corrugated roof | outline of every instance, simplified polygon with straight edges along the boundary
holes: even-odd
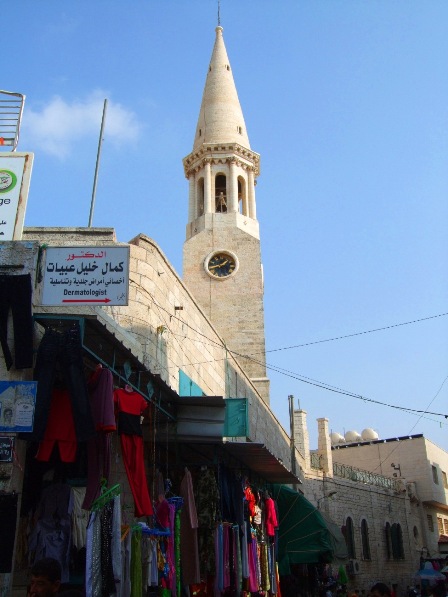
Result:
[[[224,445],[226,451],[236,458],[261,477],[272,483],[289,484],[303,483],[300,479],[284,466],[282,461],[275,456],[268,450],[264,444],[248,442],[225,442]]]

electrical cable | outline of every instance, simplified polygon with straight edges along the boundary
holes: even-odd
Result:
[[[276,352],[309,346],[317,344],[326,343],[367,334],[374,333],[421,322],[442,317],[447,316],[448,312],[413,320],[372,329],[325,339],[305,343],[291,346],[267,350],[266,353]]]
[[[238,361],[237,357],[247,359],[264,366],[269,370],[276,372],[301,382],[343,395],[374,404],[391,408],[412,414],[421,414],[422,418],[426,414],[443,417],[448,420],[448,414],[408,408],[395,405],[369,398],[365,396],[304,376],[295,373],[276,366],[265,363],[256,359],[249,355],[244,355],[235,351],[230,350],[223,342],[218,342],[199,331],[182,319],[173,315],[166,309],[156,302],[155,298],[149,292],[145,291],[157,308],[167,313],[170,317],[176,319],[196,333],[204,338],[217,347],[223,348]],[[441,317],[448,315],[448,313],[440,314],[383,327],[324,340],[317,341],[300,345],[288,347],[266,352],[271,352],[306,346],[366,334],[420,322]],[[197,363],[189,363],[193,366]]]

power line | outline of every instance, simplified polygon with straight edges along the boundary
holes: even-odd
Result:
[[[382,466],[386,460],[390,459],[392,455],[398,448],[399,444],[397,443],[393,450],[382,460],[380,462],[376,468],[371,472],[374,472]],[[432,404],[437,397],[441,391],[444,385],[448,379],[448,375],[447,375],[440,386],[438,390],[427,406],[427,409]],[[418,424],[422,418],[427,418],[420,415],[419,417],[408,433],[408,435],[411,435],[413,431]]]
[[[339,336],[305,343],[291,346],[267,350],[266,353],[276,352],[309,346],[317,344],[335,341],[339,340],[377,332],[417,323],[437,318],[443,317],[448,315],[448,312],[413,320],[372,329],[354,333]]]
[[[417,409],[408,408],[391,404],[370,398],[357,393],[334,386],[290,371],[258,360],[252,356],[239,353],[228,348],[224,342],[218,342],[204,334],[179,317],[174,316],[166,309],[156,302],[155,298],[148,292],[146,292],[156,306],[167,313],[172,318],[176,319],[196,333],[217,347],[223,348],[231,356],[236,359],[241,358],[250,360],[258,364],[263,365],[268,369],[296,380],[332,392],[350,397],[370,403],[391,408],[412,414],[419,414],[423,417],[434,422],[440,422],[423,416],[427,414],[442,417],[448,420],[448,414],[440,413]],[[370,330],[347,335],[325,340],[317,341],[288,348],[294,348],[350,337],[366,334],[420,322],[448,315],[448,313],[444,313],[427,317]],[[193,366],[200,363],[189,363]],[[442,391],[443,383],[439,391]],[[275,350],[286,350],[287,348]],[[209,363],[214,361],[210,360]]]
[[[268,369],[305,383],[336,393],[347,396],[367,402],[396,409],[405,412],[424,415],[427,414],[443,417],[448,419],[448,414],[442,413],[438,413],[425,410],[415,409],[395,405],[377,400],[340,388],[331,385],[321,381],[315,380],[275,366],[266,364],[266,368]],[[250,357],[239,354],[233,351],[231,351],[234,355],[247,358],[261,365],[262,363]]]

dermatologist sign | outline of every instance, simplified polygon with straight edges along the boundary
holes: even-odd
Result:
[[[41,304],[45,306],[122,306],[128,304],[129,273],[129,246],[98,246],[92,247],[46,247],[43,268],[44,277]]]

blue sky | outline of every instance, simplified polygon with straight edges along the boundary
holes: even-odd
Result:
[[[257,214],[260,221],[265,282],[266,349],[271,383],[271,407],[288,429],[288,395],[292,393],[308,413],[312,447],[316,447],[316,417],[329,417],[331,431],[341,432],[372,427],[384,438],[420,432],[447,450],[448,419],[433,415],[419,416],[345,395],[353,394],[400,407],[448,413],[448,315],[404,326],[399,324],[447,313],[448,131],[448,3],[444,0],[415,1],[411,0],[221,0],[221,24],[252,147],[261,154],[261,173],[257,186]],[[27,94],[19,151],[36,152],[25,224],[29,226],[87,226],[103,100],[109,104],[93,225],[115,227],[118,239],[124,243],[140,232],[156,240],[179,273],[182,269],[182,254],[188,203],[188,184],[183,174],[182,160],[191,150],[217,19],[216,0],[50,1],[21,0],[8,5],[9,41],[3,50],[2,89]],[[389,329],[327,342],[320,341],[396,325]],[[341,390],[342,394],[322,388],[325,384]]]

